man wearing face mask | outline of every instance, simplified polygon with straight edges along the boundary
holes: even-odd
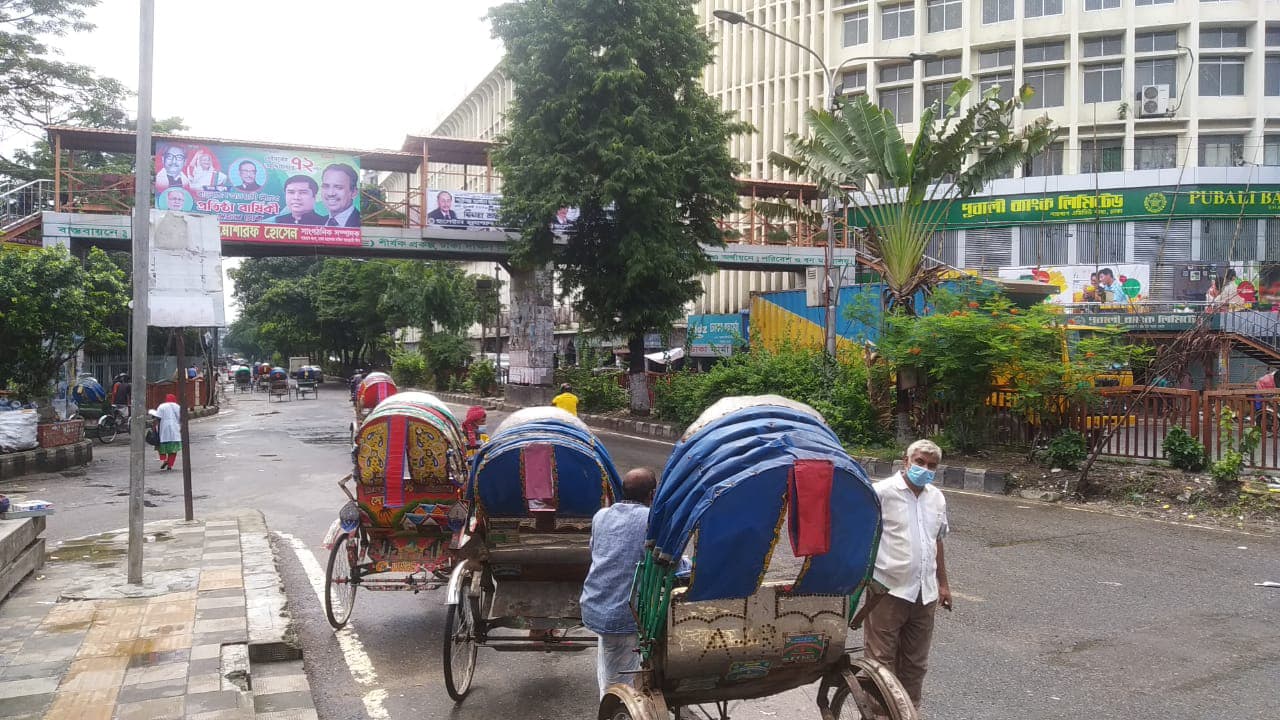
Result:
[[[865,653],[884,664],[896,674],[915,705],[919,708],[937,605],[951,611],[952,603],[943,551],[943,539],[948,529],[945,497],[932,483],[942,455],[940,447],[928,440],[917,440],[907,448],[902,471],[873,484],[882,505],[882,531],[871,590],[876,603],[864,620]]]

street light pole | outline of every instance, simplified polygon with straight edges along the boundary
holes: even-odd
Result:
[[[732,25],[746,25],[800,49],[812,56],[823,71],[826,84],[825,110],[832,115],[836,111],[837,90],[835,73],[851,62],[876,60],[910,60],[931,59],[937,56],[930,53],[915,53],[897,56],[865,56],[849,59],[841,63],[834,71],[826,64],[821,55],[811,48],[797,41],[750,21],[742,14],[727,10],[714,10],[713,16]],[[824,332],[824,350],[830,356],[835,357],[837,346],[836,320],[839,284],[838,279],[833,279],[834,269],[835,217],[838,207],[837,197],[834,191],[825,199],[825,219],[827,240],[824,250],[823,272]]]
[[[145,430],[148,418],[146,411],[148,329],[149,255],[150,183],[153,161],[151,148],[152,134],[152,76],[154,33],[154,0],[141,0],[140,11],[138,111],[135,153],[135,199],[132,223],[132,263],[131,376],[132,395],[131,399],[130,472],[128,515],[127,580],[129,584],[141,584],[143,565],[143,515],[146,459]]]

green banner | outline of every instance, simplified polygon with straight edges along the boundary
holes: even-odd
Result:
[[[1254,218],[1280,216],[1280,185],[1184,186],[1180,188],[1162,187],[1013,195],[988,195],[956,200],[950,206],[939,229],[962,229],[981,226],[998,226],[1095,220],[1163,220],[1169,218],[1237,217]],[[867,225],[864,211],[852,209],[851,219],[858,227]]]

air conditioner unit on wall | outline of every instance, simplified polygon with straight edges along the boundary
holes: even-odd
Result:
[[[1140,117],[1161,117],[1169,114],[1170,88],[1169,84],[1142,85],[1139,112]]]

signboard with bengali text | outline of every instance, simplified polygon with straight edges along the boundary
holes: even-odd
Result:
[[[359,189],[360,166],[356,156],[313,150],[278,150],[225,145],[164,141],[157,143],[154,169],[155,208],[217,215],[224,241],[268,244],[360,247],[361,243],[361,223]]]
[[[726,357],[733,354],[735,348],[747,340],[744,330],[742,315],[737,313],[728,314],[711,314],[689,315],[688,320],[688,335],[690,339],[690,357]]]

